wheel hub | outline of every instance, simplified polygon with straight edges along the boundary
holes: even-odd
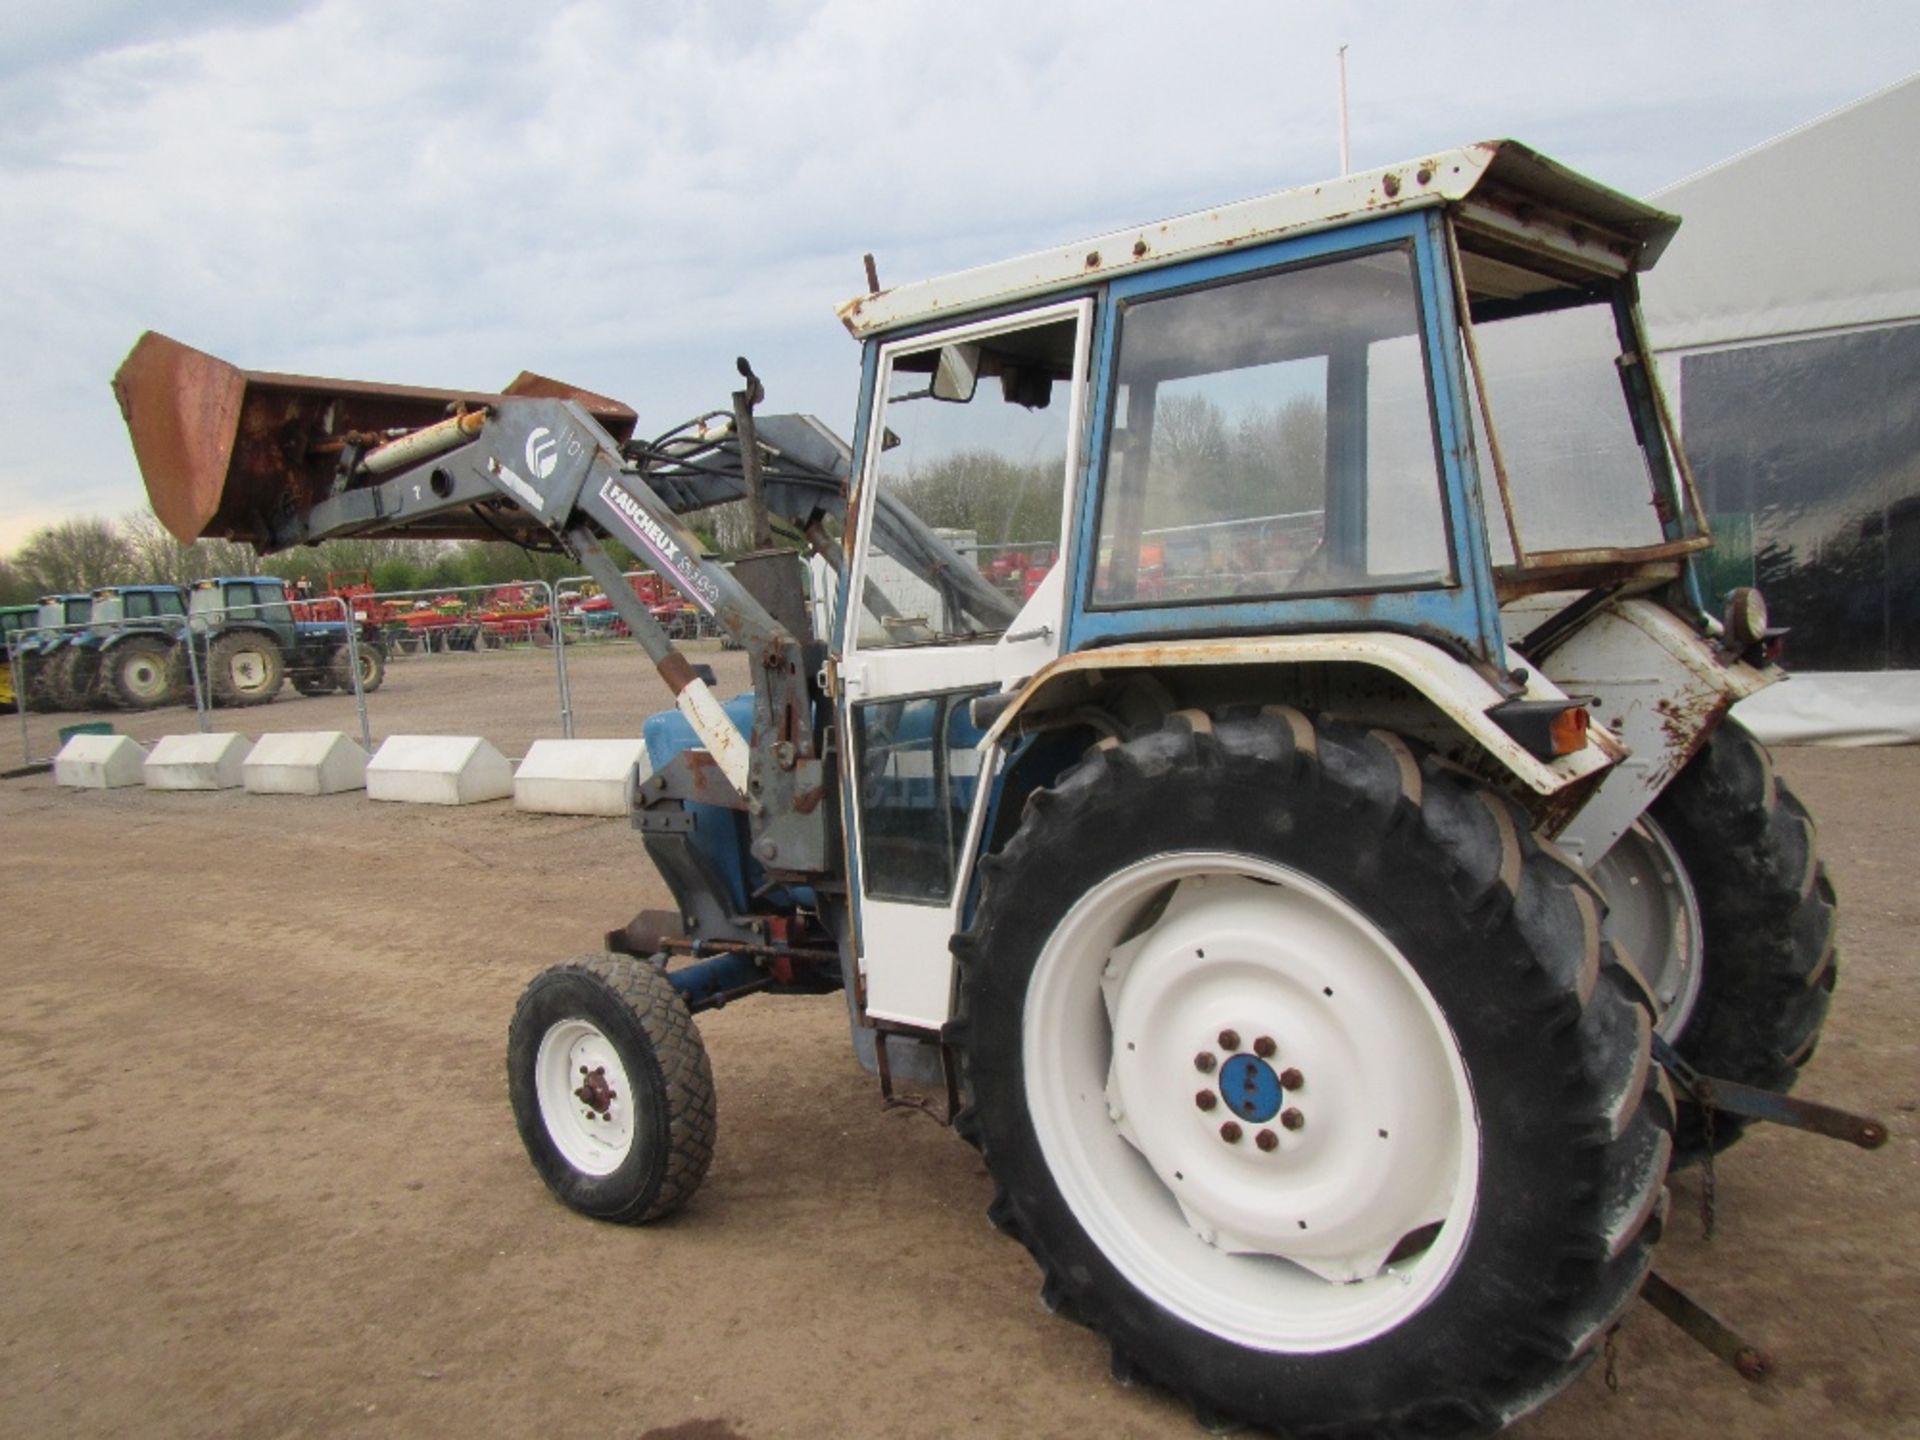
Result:
[[[1272,1119],[1280,1112],[1283,1095],[1279,1074],[1265,1060],[1254,1055],[1237,1053],[1220,1066],[1219,1092],[1225,1104],[1244,1120],[1262,1124]]]
[[[583,1019],[571,1018],[553,1024],[542,1037],[535,1062],[537,1096],[543,1122],[556,1147],[576,1169],[594,1176],[608,1175],[624,1163],[637,1133],[628,1075],[611,1040],[598,1027]]]

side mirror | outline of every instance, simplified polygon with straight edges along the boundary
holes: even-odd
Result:
[[[971,402],[977,386],[980,364],[980,347],[978,343],[946,344],[939,349],[930,394],[937,400],[958,403]]]

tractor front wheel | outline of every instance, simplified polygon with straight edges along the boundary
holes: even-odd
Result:
[[[981,1149],[998,1191],[990,1215],[1028,1247],[1044,1271],[1043,1299],[1112,1343],[1116,1373],[1151,1379],[1183,1396],[1204,1422],[1240,1421],[1295,1436],[1481,1433],[1535,1407],[1577,1375],[1638,1289],[1660,1229],[1673,1103],[1650,1053],[1652,1001],[1601,938],[1602,909],[1576,871],[1534,842],[1519,808],[1389,733],[1316,722],[1288,708],[1213,714],[1186,710],[1129,743],[1104,742],[1052,787],[1033,794],[1014,838],[986,862],[974,927],[957,939],[963,1011],[955,1030],[970,1102],[957,1123]]]
[[[359,664],[361,692],[369,694],[379,689],[383,682],[385,669],[385,652],[380,646],[362,642],[356,648]],[[328,665],[328,675],[335,687],[346,693],[354,692],[353,673],[347,647],[343,644],[333,652]]]
[[[526,987],[510,1026],[507,1063],[509,1096],[521,1138],[538,1173],[558,1199],[584,1215],[624,1223],[648,1222],[681,1208],[697,1189],[711,1163],[717,1114],[710,1067],[696,1024],[658,962],[608,954],[583,957],[547,970]]]

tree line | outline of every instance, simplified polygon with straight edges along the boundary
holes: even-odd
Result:
[[[260,556],[244,542],[204,539],[190,544],[173,537],[149,511],[137,511],[117,519],[89,515],[56,522],[32,532],[11,555],[0,557],[0,604],[28,604],[47,594],[86,592],[104,586],[128,584],[186,584],[212,576],[269,574],[293,581],[306,577],[317,591],[325,589],[328,575],[366,576],[379,592],[446,589],[530,580],[555,581],[581,572],[578,563],[567,556],[530,550],[508,542],[463,542],[352,538]],[[636,568],[632,555],[610,543],[609,551],[624,568]]]

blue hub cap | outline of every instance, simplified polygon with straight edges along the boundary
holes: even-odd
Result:
[[[1253,1055],[1242,1053],[1233,1056],[1225,1062],[1220,1071],[1219,1091],[1228,1108],[1243,1119],[1255,1123],[1263,1123],[1273,1118],[1281,1108],[1283,1093],[1278,1076],[1266,1061]]]

